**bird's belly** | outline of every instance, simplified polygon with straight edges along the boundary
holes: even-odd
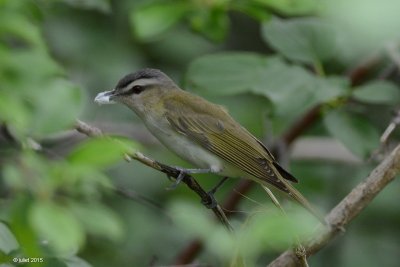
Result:
[[[223,169],[223,165],[221,159],[214,155],[209,152],[197,144],[189,140],[183,136],[167,136],[159,137],[160,141],[169,149],[177,154],[177,155],[193,164],[194,165],[200,168],[210,168],[218,172],[219,172]]]
[[[168,127],[169,126],[162,127],[160,123],[150,123],[147,120],[146,126],[155,137],[164,145],[171,151],[175,153],[182,158],[186,160],[195,166],[199,168],[210,169],[215,173],[219,173],[223,172],[224,168],[224,162],[222,159],[208,151],[193,141],[189,140],[186,136],[176,132]]]

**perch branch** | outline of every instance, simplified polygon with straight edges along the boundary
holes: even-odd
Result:
[[[308,256],[313,255],[321,249],[343,231],[344,227],[348,225],[379,193],[388,183],[392,181],[400,170],[400,144],[370,173],[370,174],[365,180],[358,185],[326,216],[326,220],[331,227],[323,230],[316,236],[304,244],[305,249]],[[284,267],[297,266],[298,262],[296,255],[294,254],[292,250],[287,250],[267,266],[272,267]]]
[[[180,171],[172,167],[159,162],[149,158],[139,152],[133,153],[126,153],[124,156],[125,160],[129,162],[133,159],[142,163],[156,170],[164,173],[171,177],[175,178],[179,177]],[[210,196],[199,184],[191,175],[186,174],[182,181],[184,183],[201,198],[202,203],[206,206],[212,203],[212,200]],[[77,120],[75,127],[77,131],[90,137],[103,136],[102,130],[87,124],[79,120]],[[221,222],[227,229],[232,230],[232,228],[227,218],[222,209],[219,205],[214,206],[216,207],[211,208],[214,213]]]

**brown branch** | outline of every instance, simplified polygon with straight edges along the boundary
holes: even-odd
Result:
[[[371,202],[388,183],[392,181],[400,170],[400,145],[398,145],[388,157],[375,168],[365,180],[358,185],[326,216],[326,220],[332,227],[324,230],[309,241],[304,244],[308,256],[312,255],[319,251],[339,234],[344,228],[348,224]],[[292,250],[287,250],[267,266],[272,267],[284,267],[297,266],[298,262],[296,255],[294,254]]]
[[[382,54],[380,53],[375,53],[370,56],[350,70],[347,74],[350,80],[351,84],[351,86],[356,86],[361,84],[364,80],[370,73],[370,71],[380,63],[382,59]]]
[[[126,153],[124,156],[126,161],[130,161],[133,159],[142,163],[156,170],[164,173],[171,177],[176,179],[181,172],[177,169],[154,160],[149,158],[145,156],[139,152],[133,153]],[[207,207],[211,204],[213,200],[210,196],[199,184],[191,175],[186,174],[182,181],[184,183],[201,198],[201,202]],[[102,130],[87,124],[81,121],[77,120],[75,127],[77,131],[86,135],[90,137],[103,136]],[[221,207],[217,204],[216,206],[211,208],[216,216],[227,229],[232,230],[232,228],[228,220]]]
[[[204,247],[203,243],[201,239],[196,238],[196,239],[191,240],[189,244],[185,246],[184,250],[181,251],[177,256],[175,260],[174,265],[179,266],[186,264],[193,261],[193,260]]]
[[[321,108],[321,105],[317,105],[306,113],[304,116],[294,123],[294,125],[287,131],[283,134],[282,138],[283,142],[288,145],[290,144],[306,130],[304,129],[309,129],[315,122],[319,117]]]

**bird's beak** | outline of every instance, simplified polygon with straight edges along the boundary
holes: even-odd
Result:
[[[115,92],[114,90],[110,91],[107,91],[99,93],[95,98],[94,101],[99,104],[110,104],[117,103],[111,99],[112,95],[113,97]]]

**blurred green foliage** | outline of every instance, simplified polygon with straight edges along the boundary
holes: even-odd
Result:
[[[395,0],[373,1],[369,0],[333,1],[301,0],[143,0],[139,1],[77,0],[0,0],[0,266],[45,266],[49,267],[128,266],[168,265],[173,263],[179,252],[195,237],[205,242],[205,250],[198,258],[199,262],[215,266],[225,266],[243,258],[248,266],[264,266],[280,252],[290,246],[294,234],[306,239],[317,224],[308,214],[291,204],[287,205],[289,218],[282,218],[268,201],[264,191],[257,189],[250,192],[231,221],[236,231],[234,236],[226,232],[197,201],[197,197],[183,186],[172,192],[164,190],[169,183],[162,175],[138,163],[123,163],[123,152],[140,150],[163,162],[178,166],[186,164],[150,139],[138,119],[128,110],[121,107],[97,107],[91,102],[94,95],[113,86],[122,75],[146,66],[160,68],[176,80],[182,87],[228,108],[231,114],[250,131],[264,140],[278,137],[311,108],[320,105],[322,118],[306,134],[311,136],[336,138],[363,163],[297,160],[292,163],[292,172],[302,181],[298,188],[317,206],[328,211],[367,174],[376,163],[367,160],[379,146],[379,136],[391,120],[390,111],[397,107],[400,99],[398,62],[400,18],[397,14],[400,4]],[[339,240],[310,259],[311,266],[397,266],[396,254],[400,247],[398,226],[400,222],[395,199],[400,186],[397,180],[378,197]],[[67,139],[78,134],[72,131],[77,117],[108,128],[114,135],[86,140]],[[371,58],[380,59],[357,84],[347,75],[349,71]],[[115,195],[115,188],[129,188],[139,196],[136,202]],[[12,264],[12,258],[37,257],[45,259],[42,263]],[[217,195],[220,200],[231,191],[235,181],[230,181]],[[211,187],[215,180],[198,177],[205,189]]]
[[[277,56],[268,57],[259,54],[241,53],[225,53],[223,54],[215,54],[202,57],[196,60],[190,65],[186,79],[187,87],[199,94],[228,95],[249,92],[267,97],[271,101],[274,106],[274,110],[278,116],[290,118],[298,117],[299,112],[304,112],[316,104],[334,99],[346,94],[347,88],[346,78],[336,77],[319,77],[313,74],[301,67],[289,64]],[[291,105],[286,105],[286,103],[291,103]]]

